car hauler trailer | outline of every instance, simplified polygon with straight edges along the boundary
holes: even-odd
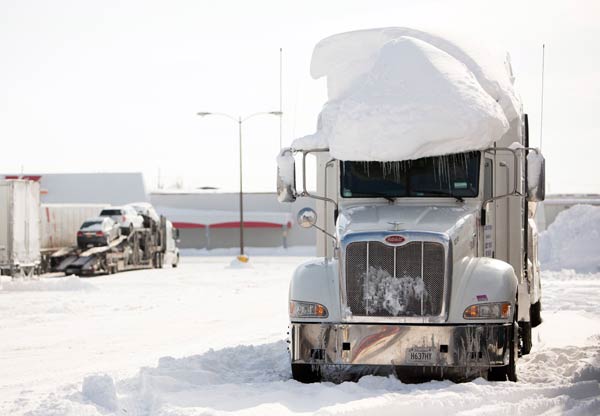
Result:
[[[49,272],[56,268],[61,261],[73,251],[73,247],[77,247],[77,232],[85,221],[90,218],[97,217],[103,208],[109,206],[109,204],[41,204],[40,211],[41,237],[41,266],[42,272]]]
[[[0,270],[3,275],[18,276],[31,276],[37,272],[40,264],[40,225],[39,220],[40,190],[38,182],[26,180],[11,180],[0,180]]]
[[[330,96],[348,81],[349,70],[339,84],[328,79],[330,101],[321,114],[319,129],[336,146],[318,146],[322,138],[299,139],[278,156],[278,197],[281,202],[292,202],[298,197],[317,198],[317,211],[305,207],[298,215],[299,226],[321,230],[317,246],[319,257],[296,268],[289,288],[290,350],[293,378],[303,382],[353,379],[365,374],[393,374],[405,381],[438,378],[461,380],[482,376],[492,380],[517,380],[516,361],[531,348],[531,327],[541,324],[541,289],[535,224],[532,219],[537,202],[544,199],[544,162],[538,150],[529,147],[527,114],[523,114],[520,105],[514,105],[501,134],[483,147],[451,152],[442,140],[428,157],[401,160],[372,158],[369,149],[351,160],[335,156],[352,152],[338,138],[347,133],[337,124],[327,132],[328,123],[352,122],[356,132],[363,127],[354,121],[382,115],[368,106],[388,98],[390,90],[365,105],[354,117],[332,116],[326,110],[342,111],[345,97],[362,98],[346,87],[343,98]],[[424,57],[433,49],[413,39],[418,36],[444,50],[439,59],[462,58],[462,68],[472,68],[467,83],[474,79],[486,86],[491,85],[479,69],[457,49],[428,34],[403,28],[387,28],[377,33],[358,32],[359,45],[372,45],[387,37],[398,38],[384,47],[425,50],[413,56]],[[343,67],[343,59],[361,63],[361,69],[368,68],[368,59],[378,53],[357,57],[352,32],[321,41],[321,51],[341,41],[344,54],[333,54],[336,69]],[[429,107],[420,109],[420,95],[407,113],[409,121],[429,129],[439,113]],[[316,193],[306,190],[306,158],[316,156]],[[302,155],[302,188],[296,189],[296,155]],[[373,142],[384,155],[402,152],[389,141],[383,145]],[[361,77],[357,71],[357,82],[378,82],[385,77]],[[315,49],[311,69],[318,72],[319,50]],[[385,127],[372,123],[373,136],[381,135]],[[505,96],[495,97],[491,87],[492,102],[502,103]],[[398,82],[403,96],[410,82]],[[378,140],[366,134],[359,140]],[[445,151],[435,156],[435,149],[442,147]],[[409,76],[420,76],[420,71],[411,71]],[[389,80],[398,71],[385,73]],[[451,122],[441,132],[454,128]],[[397,128],[407,134],[412,130]]]
[[[111,274],[124,271],[153,268],[162,268],[167,247],[166,238],[167,219],[161,216],[159,222],[151,221],[148,227],[135,229],[130,234],[121,236],[107,245],[82,250],[73,248],[69,253],[63,255],[63,260],[55,267],[54,271],[83,276],[91,276],[103,274]]]

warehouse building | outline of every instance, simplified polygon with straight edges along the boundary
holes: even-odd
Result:
[[[239,247],[239,193],[226,193],[200,190],[191,192],[175,191],[151,192],[150,201],[156,208],[158,212],[170,219],[180,231],[180,248],[209,249]],[[314,200],[304,199],[291,204],[279,204],[275,193],[244,193],[244,238],[246,247],[276,247],[313,246],[317,243],[315,229],[305,230],[294,225],[296,212],[303,207],[310,206],[314,208]]]

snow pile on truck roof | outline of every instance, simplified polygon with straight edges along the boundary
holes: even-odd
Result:
[[[484,53],[469,52],[446,39],[420,31],[404,28],[383,28],[344,33],[329,37],[318,43],[313,53],[311,71],[313,78],[327,77],[328,100],[321,112],[316,133],[295,140],[291,147],[298,149],[321,148],[329,147],[332,156],[341,160],[371,160],[388,161],[405,160],[486,148],[505,134],[511,121],[518,117],[521,111],[521,104],[513,89],[513,79],[508,56],[497,59]]]
[[[593,273],[600,272],[600,207],[588,205],[576,205],[560,213],[546,231],[540,234],[539,241],[539,255],[542,268],[548,270],[572,269],[580,273],[592,272]]]

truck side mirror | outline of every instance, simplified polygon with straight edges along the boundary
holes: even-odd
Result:
[[[291,148],[284,148],[277,157],[277,186],[278,202],[295,202],[297,195],[296,188],[295,161]]]
[[[305,228],[309,228],[315,226],[317,219],[317,214],[311,207],[302,208],[298,213],[297,217],[297,221],[300,227]]]
[[[531,151],[527,157],[527,200],[530,202],[540,202],[545,200],[545,160],[542,154],[538,151]]]

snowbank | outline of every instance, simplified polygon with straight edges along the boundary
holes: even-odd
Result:
[[[68,276],[60,278],[55,277],[49,278],[43,278],[31,280],[19,279],[8,281],[0,282],[0,292],[12,292],[39,291],[69,291],[92,290],[98,289],[90,283],[84,281],[76,276]]]
[[[116,411],[118,403],[115,384],[113,379],[111,376],[104,374],[97,374],[95,375],[91,375],[84,378],[82,388],[82,394],[86,399],[108,410]]]
[[[343,160],[404,160],[485,148],[501,138],[508,129],[509,122],[520,115],[520,103],[513,90],[513,81],[509,59],[485,59],[483,54],[469,53],[443,38],[406,28],[386,28],[344,33],[323,40],[315,48],[310,71],[314,78],[327,76],[329,100],[320,114],[317,133],[294,140],[292,147],[298,149],[329,147],[333,157]]]
[[[143,270],[94,279],[93,284],[102,290],[91,292],[40,292],[0,297],[0,312],[3,316],[0,330],[0,415],[29,416],[76,416],[151,415],[155,416],[226,415],[393,415],[458,414],[463,415],[600,415],[600,330],[597,323],[600,318],[600,274],[577,274],[573,271],[543,272],[543,324],[533,330],[534,346],[531,354],[519,359],[519,383],[489,382],[479,379],[469,383],[433,382],[421,384],[404,384],[394,378],[365,376],[359,382],[303,384],[291,379],[285,332],[288,323],[287,300],[289,277],[303,258],[252,258],[253,268],[242,271],[226,268],[231,258],[206,258],[186,259],[177,269]],[[61,306],[71,312],[62,314],[48,313],[48,308]]]
[[[572,269],[580,273],[600,271],[600,207],[588,205],[577,205],[560,213],[555,220],[545,232],[541,233],[539,238],[540,260],[543,269],[550,270]]]

